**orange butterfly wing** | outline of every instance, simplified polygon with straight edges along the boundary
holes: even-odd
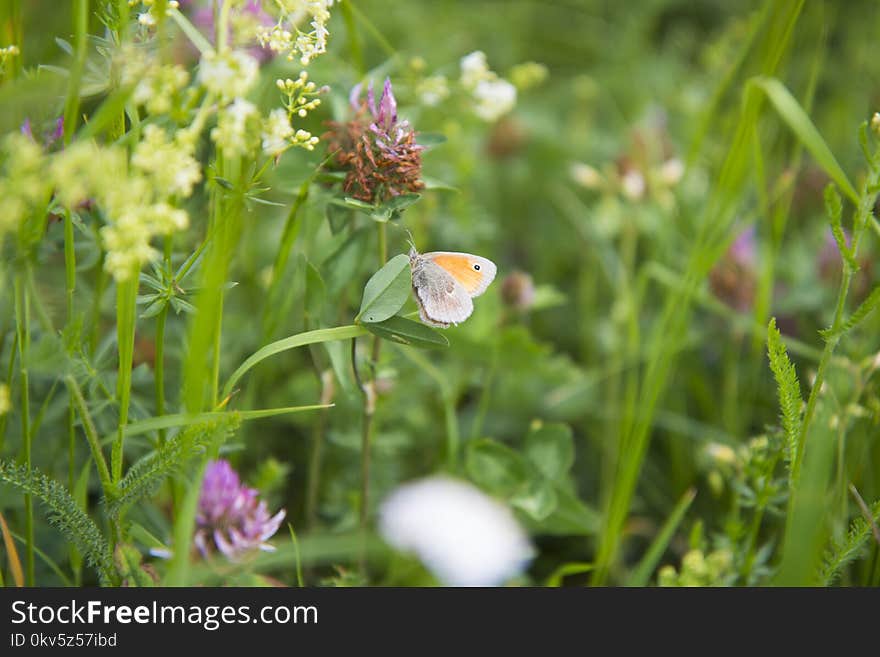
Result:
[[[484,258],[461,253],[445,252],[435,252],[427,255],[433,262],[441,267],[446,271],[472,296],[476,296],[482,293],[494,278],[496,269],[494,264]],[[479,266],[479,270],[475,269],[474,265]]]

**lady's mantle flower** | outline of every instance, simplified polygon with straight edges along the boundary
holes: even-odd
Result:
[[[360,84],[353,89],[350,97],[352,106],[358,111],[353,120],[344,124],[332,123],[333,131],[328,134],[330,152],[337,151],[335,159],[337,165],[348,172],[344,185],[345,192],[356,198],[369,202],[383,201],[406,192],[417,192],[425,187],[421,179],[421,152],[424,148],[416,143],[414,131],[407,120],[398,120],[397,107],[390,80],[386,78],[382,96],[377,106],[372,86],[368,90],[366,102],[360,101]]]
[[[180,144],[169,139],[167,134],[163,128],[151,124],[144,128],[143,139],[136,147],[131,160],[134,167],[149,177],[156,191],[163,196],[189,196],[192,192],[193,186],[202,179],[198,161],[193,156],[192,147],[189,143]]]
[[[211,130],[211,138],[223,149],[225,154],[229,156],[248,155],[258,138],[260,118],[256,107],[248,101],[238,98],[234,102],[221,110],[218,116],[217,126]]]
[[[288,60],[293,60],[295,55],[299,55],[300,63],[304,66],[308,65],[314,58],[326,51],[329,33],[326,26],[330,18],[329,10],[335,0],[277,0],[275,11],[279,15],[275,26],[265,26],[258,30],[257,34],[260,44],[279,54],[286,54]]]
[[[194,541],[201,554],[207,558],[214,546],[229,559],[235,560],[255,549],[273,551],[274,547],[264,542],[276,533],[286,513],[283,509],[270,516],[266,503],[258,500],[258,490],[242,485],[237,474],[225,459],[210,462],[204,476],[197,511],[197,528]]]
[[[221,100],[228,100],[245,95],[255,83],[259,74],[259,64],[255,58],[243,51],[238,50],[225,53],[214,53],[206,54],[200,62],[198,80],[209,91],[215,93]]]
[[[496,586],[523,571],[533,554],[532,546],[509,509],[469,484],[445,477],[432,477],[401,486],[383,502],[380,511],[380,531],[387,542],[399,550],[415,552],[440,581],[451,586]]]

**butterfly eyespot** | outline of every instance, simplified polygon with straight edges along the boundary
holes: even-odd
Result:
[[[475,271],[480,271],[481,268],[479,264],[474,264],[473,267]]]

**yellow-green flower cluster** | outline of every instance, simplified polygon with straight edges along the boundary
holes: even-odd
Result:
[[[148,67],[139,77],[134,88],[133,97],[134,102],[140,106],[144,106],[151,115],[165,114],[171,111],[179,93],[189,82],[189,75],[185,69],[178,65]]]
[[[301,64],[305,67],[316,57],[326,51],[329,33],[326,27],[334,0],[276,0],[278,20],[275,26],[262,28],[257,32],[260,44],[279,54],[285,54],[290,61],[298,56]]]
[[[190,195],[194,186],[202,177],[189,142],[180,143],[169,138],[162,128],[150,124],[144,130],[142,140],[136,145],[130,162],[124,149],[117,146],[100,147],[92,142],[76,143],[56,155],[50,165],[50,176],[60,202],[72,207],[87,199],[94,199],[102,211],[108,223],[100,231],[106,251],[105,268],[118,282],[135,276],[144,264],[157,258],[159,253],[149,244],[154,237],[185,229],[188,224],[188,216],[185,211],[173,206],[169,200]]]
[[[255,105],[241,98],[237,98],[231,103],[219,111],[216,127],[211,130],[211,138],[223,151],[226,156],[233,157],[248,154],[252,152],[260,137],[260,116]]]
[[[716,550],[705,555],[703,551],[698,549],[693,549],[686,553],[682,559],[680,572],[676,572],[675,568],[670,565],[665,566],[658,572],[658,582],[659,586],[680,587],[717,586],[728,584],[733,572],[733,556],[730,550],[724,549]]]
[[[159,197],[186,197],[192,194],[193,188],[201,179],[201,173],[198,161],[193,156],[193,144],[185,139],[182,144],[169,138],[165,130],[155,125],[149,125],[144,128],[142,141],[137,145],[132,156],[132,165],[147,177],[156,193]]]
[[[2,141],[2,157],[3,165],[0,177],[0,241],[8,233],[17,231],[23,221],[36,204],[48,201],[49,188],[43,170],[45,159],[42,149],[34,140],[20,133],[11,133]]]
[[[298,146],[312,151],[320,140],[304,129],[294,130],[291,121],[294,115],[304,119],[308,113],[320,105],[321,101],[317,96],[324,90],[317,88],[314,82],[308,81],[308,74],[303,70],[296,80],[286,79],[276,81],[276,86],[285,95],[284,108],[274,109],[264,123],[262,135],[262,148],[266,154],[276,158],[289,148]]]
[[[421,103],[430,107],[437,105],[447,98],[450,94],[447,78],[443,75],[433,75],[424,78],[419,81],[416,86],[416,93]]]
[[[20,52],[19,48],[15,45],[11,45],[6,47],[0,48],[0,77],[5,73],[7,61],[12,58],[18,56]]]
[[[12,408],[10,392],[8,385],[4,383],[0,383],[0,416],[1,416],[9,412]]]
[[[548,75],[548,70],[546,66],[537,62],[529,61],[514,66],[510,71],[510,77],[511,81],[518,90],[523,91],[536,87],[543,83],[546,79]]]
[[[246,52],[238,49],[223,53],[210,52],[203,56],[200,63],[198,77],[199,82],[210,92],[223,101],[228,101],[245,95],[254,86],[259,74],[259,62]]]

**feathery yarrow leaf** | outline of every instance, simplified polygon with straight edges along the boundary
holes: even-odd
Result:
[[[90,564],[97,572],[103,584],[108,584],[113,581],[115,572],[110,547],[96,524],[79,506],[64,486],[37,470],[0,459],[0,480],[38,498],[49,508],[48,521],[69,540],[74,543]]]
[[[862,554],[866,543],[872,535],[872,525],[863,517],[859,516],[852,521],[848,532],[845,538],[835,540],[825,553],[819,571],[819,581],[825,586],[831,586],[840,575],[843,569]],[[871,515],[874,523],[880,522],[880,499],[871,506]]]
[[[226,417],[189,426],[168,441],[161,447],[133,464],[119,483],[118,494],[107,506],[108,517],[117,518],[139,500],[152,494],[165,479],[176,472],[194,456],[218,438],[223,442],[233,433],[240,423],[240,415],[236,412],[230,412]]]
[[[783,427],[785,433],[789,462],[793,464],[795,457],[797,444],[801,428],[801,411],[803,403],[799,381],[794,367],[789,358],[780,333],[776,326],[776,321],[773,317],[768,324],[768,355],[770,366],[777,384]]]

